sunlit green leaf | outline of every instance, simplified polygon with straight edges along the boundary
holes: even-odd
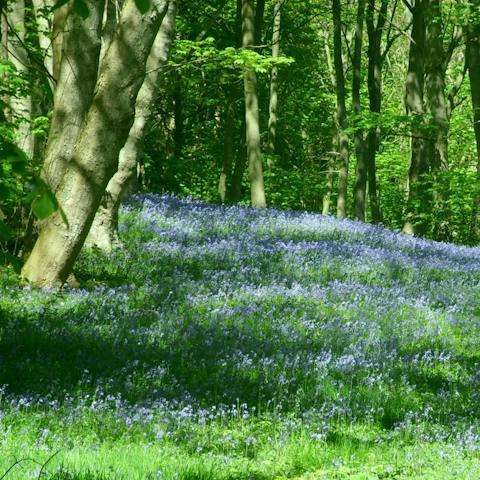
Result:
[[[49,191],[45,191],[42,195],[38,196],[32,203],[32,210],[36,217],[40,219],[46,219],[58,209],[58,203],[54,195]]]

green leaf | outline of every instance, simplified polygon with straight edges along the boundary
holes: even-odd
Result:
[[[149,10],[150,6],[150,0],[135,0],[135,3],[139,11],[143,14],[144,14]]]
[[[11,234],[10,230],[6,224],[1,220],[0,221],[0,240],[5,241],[9,240],[11,238]]]
[[[86,3],[82,0],[75,0],[74,3],[73,8],[75,12],[76,13],[81,17],[84,19],[88,18],[89,14],[90,14],[89,9]]]
[[[44,192],[32,202],[32,210],[36,217],[40,219],[46,219],[58,209],[58,203],[55,197],[51,191]]]
[[[52,11],[57,9],[61,7],[67,3],[68,3],[69,0],[60,0],[56,2],[52,8]]]
[[[2,199],[4,200],[9,198],[10,196],[10,190],[6,185],[2,184],[0,184],[0,199]]]

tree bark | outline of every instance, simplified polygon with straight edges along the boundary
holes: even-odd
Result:
[[[117,32],[105,57],[95,88],[95,93],[73,151],[71,160],[57,191],[57,197],[69,224],[63,221],[60,212],[56,212],[45,221],[33,250],[22,270],[22,276],[35,285],[46,287],[61,287],[71,272],[76,258],[82,247],[109,180],[116,170],[119,153],[126,140],[134,118],[135,100],[144,78],[147,59],[167,6],[163,0],[154,0],[148,13],[142,16],[133,0],[127,0],[123,8]]]
[[[337,218],[346,218],[346,210],[348,179],[348,170],[349,156],[348,137],[345,132],[346,124],[346,106],[345,79],[342,52],[341,11],[340,0],[332,0],[332,10],[334,30],[334,59],[336,86],[336,103],[335,122],[337,133],[337,140],[339,163],[339,178],[337,208]]]
[[[382,94],[382,81],[383,57],[381,50],[382,37],[385,24],[389,0],[382,0],[379,11],[378,18],[376,25],[374,20],[375,10],[375,0],[368,0],[366,20],[369,43],[368,48],[368,74],[367,81],[369,96],[369,103],[370,113],[378,119],[381,112]],[[369,129],[367,137],[367,154],[368,186],[369,199],[371,214],[371,222],[378,223],[382,221],[381,211],[377,191],[376,164],[376,153],[378,148],[379,134],[379,128],[377,124]]]
[[[246,128],[246,139],[248,162],[249,173],[251,189],[251,203],[254,208],[266,208],[261,151],[259,120],[259,115],[256,72],[253,69],[247,68],[244,73],[245,112]],[[255,22],[252,0],[242,0],[242,44],[243,48],[250,48],[254,46],[255,36],[255,32],[254,28]]]
[[[49,34],[51,30],[51,26],[46,16],[41,13],[41,10],[52,6],[54,1],[48,0],[31,0],[34,8],[38,32],[38,42],[43,55],[43,60],[44,66],[48,74],[48,80],[52,93],[55,89],[55,83],[53,80],[53,65],[52,42]]]
[[[98,70],[101,41],[101,28],[104,3],[96,0],[86,0],[91,14],[84,20],[73,10],[73,3],[66,4],[68,11],[60,13],[57,20],[64,25],[65,33],[57,32],[61,37],[61,53],[56,52],[54,64],[60,58],[57,82],[54,97],[54,109],[44,158],[43,173],[45,179],[54,193],[57,191],[65,173],[71,166],[72,152],[93,97]]]
[[[278,66],[274,65],[271,70],[270,93],[269,110],[268,133],[268,152],[269,156],[268,163],[270,169],[272,167],[273,157],[275,154],[275,149],[278,117],[277,113],[278,103]],[[280,39],[281,17],[281,0],[276,0],[274,8],[274,15],[272,41],[272,58],[277,59],[280,54]]]
[[[224,141],[222,171],[219,179],[218,190],[221,203],[226,203],[228,192],[228,183],[232,173],[233,157],[233,144],[234,138],[235,116],[235,111],[233,101],[229,101],[225,110]]]
[[[152,115],[153,107],[161,91],[161,81],[164,75],[164,67],[167,61],[175,30],[175,20],[177,0],[170,0],[167,12],[164,17],[148,58],[146,66],[147,73],[137,96],[135,107],[135,119],[129,133],[128,138],[119,155],[118,170],[108,183],[106,190],[89,232],[85,246],[90,247],[95,246],[106,252],[110,252],[114,246],[120,244],[118,233],[118,217],[120,204],[131,184],[136,181],[137,168],[142,157],[146,126]]]
[[[353,63],[352,92],[352,106],[354,117],[354,123],[355,129],[354,138],[357,162],[356,169],[356,178],[354,188],[354,213],[356,218],[365,222],[365,207],[367,176],[367,155],[364,129],[358,125],[361,120],[361,116],[362,112],[360,90],[361,86],[362,47],[363,41],[363,32],[365,8],[365,0],[359,0],[357,10]]]
[[[261,45],[262,41],[262,34],[264,22],[265,0],[256,0],[255,13],[254,37],[254,45],[257,46]]]
[[[243,191],[242,186],[247,160],[247,152],[245,139],[246,137],[246,125],[245,116],[243,116],[240,129],[240,139],[235,159],[234,171],[233,171],[230,195],[231,202],[239,202],[243,197]]]
[[[26,5],[24,0],[17,0],[11,7],[8,13],[8,60],[14,64],[18,72],[28,78],[30,77],[30,62],[28,54],[25,48],[25,44],[27,31]],[[33,107],[32,102],[32,98],[30,94],[25,94],[22,96],[12,96],[10,99],[10,108],[17,119],[18,125],[15,137],[16,144],[26,153],[29,158],[33,157],[35,149],[34,138],[31,129],[32,113]]]
[[[416,0],[412,8],[412,27],[409,54],[409,62],[406,83],[405,105],[407,114],[411,119],[411,157],[409,173],[408,197],[406,215],[403,232],[411,235],[424,233],[427,225],[425,219],[420,217],[421,212],[428,211],[428,198],[421,183],[428,170],[426,132],[424,118],[424,84],[425,62],[425,10],[426,0]]]
[[[449,189],[446,180],[441,174],[449,169],[448,156],[448,140],[449,122],[447,104],[445,93],[445,83],[446,69],[445,54],[443,44],[443,30],[441,6],[441,0],[429,0],[426,10],[426,37],[425,41],[426,51],[425,76],[425,88],[428,110],[430,114],[429,145],[429,167],[432,174],[433,190],[433,200],[436,211],[434,225],[435,237],[445,239],[448,235],[448,215],[447,210]]]
[[[337,141],[338,143],[338,133],[336,129],[332,139],[332,148],[330,153],[329,151],[325,164],[327,169],[326,182],[326,190],[322,197],[322,215],[330,215],[331,198],[333,193],[334,183],[334,175],[336,155],[338,148]],[[328,32],[325,32],[324,39],[324,46],[331,86],[332,90],[336,90],[336,84],[335,71],[332,60],[331,55],[328,36]]]
[[[470,84],[473,113],[474,130],[476,142],[477,156],[477,189],[480,184],[480,0],[470,0],[470,20],[467,35],[467,47],[466,51]],[[474,199],[472,225],[471,231],[472,239],[476,242],[480,242],[480,192],[478,189]]]

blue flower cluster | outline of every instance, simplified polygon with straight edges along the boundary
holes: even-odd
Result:
[[[378,425],[391,435],[401,431],[421,432],[426,437],[452,439],[479,448],[480,388],[480,250],[414,238],[376,226],[309,213],[213,205],[195,200],[149,194],[130,197],[121,214],[121,235],[125,245],[108,256],[98,251],[85,252],[79,261],[78,274],[87,286],[79,290],[43,291],[11,286],[3,291],[0,304],[9,317],[2,319],[0,346],[0,417],[11,422],[30,411],[42,412],[43,417],[63,415],[64,426],[84,422],[86,417],[106,418],[103,435],[121,435],[125,428],[145,434],[152,442],[193,440],[199,428],[236,422],[277,421],[279,436],[304,428],[314,440],[325,440],[333,425],[344,422],[364,422]],[[248,448],[256,443],[258,433],[247,432],[239,448]],[[234,449],[240,441],[225,434],[216,440]],[[53,428],[42,427],[38,434],[41,443],[54,435]]]

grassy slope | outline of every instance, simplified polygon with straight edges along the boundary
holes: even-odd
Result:
[[[217,206],[151,195],[137,198],[123,213],[122,228],[126,248],[107,257],[96,251],[83,256],[77,267],[86,289],[44,292],[32,290],[4,275],[0,309],[0,387],[0,457],[0,478],[16,458],[30,458],[11,469],[6,479],[37,478],[42,464],[56,452],[41,475],[45,478],[84,480],[178,478],[220,479],[323,478],[475,478],[480,469],[479,436],[480,250],[414,239],[376,227],[309,214]]]

